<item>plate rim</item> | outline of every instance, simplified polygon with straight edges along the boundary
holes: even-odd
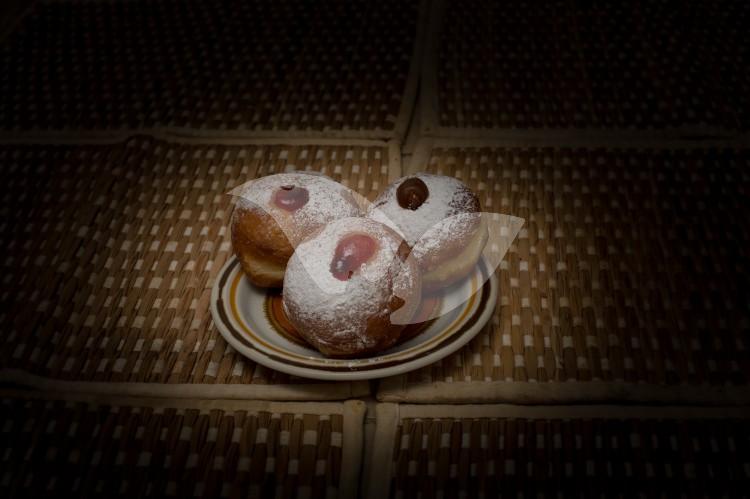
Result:
[[[211,307],[212,321],[222,336],[237,352],[266,367],[288,374],[305,378],[332,381],[350,381],[376,379],[403,374],[420,368],[435,362],[457,351],[477,335],[489,321],[496,307],[499,282],[495,272],[492,272],[480,290],[489,285],[489,295],[483,310],[479,311],[477,319],[469,328],[451,341],[428,352],[422,356],[403,360],[392,365],[366,370],[346,370],[330,371],[313,367],[292,365],[273,358],[257,348],[244,344],[231,333],[220,318],[219,299],[224,288],[220,285],[222,277],[238,259],[233,254],[223,265],[212,285],[211,296]],[[252,340],[248,337],[247,342],[251,345]]]
[[[313,356],[288,351],[278,346],[270,345],[251,329],[238,311],[237,289],[241,282],[261,295],[262,290],[248,283],[240,267],[239,261],[234,259],[219,277],[221,286],[217,298],[219,315],[218,319],[229,329],[228,333],[243,344],[261,352],[268,357],[291,363],[298,367],[307,367],[318,369],[342,371],[351,370],[374,370],[378,368],[408,361],[435,350],[450,341],[455,341],[456,334],[468,324],[476,321],[481,312],[481,301],[489,296],[489,289],[484,281],[476,289],[482,293],[478,298],[476,290],[470,298],[454,308],[462,308],[458,316],[446,327],[442,329],[435,335],[420,344],[413,345],[402,351],[390,352],[386,351],[381,354],[364,359],[348,359]],[[483,273],[488,271],[485,263]]]

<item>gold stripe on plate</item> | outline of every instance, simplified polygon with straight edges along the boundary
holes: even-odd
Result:
[[[475,273],[472,277],[471,285],[472,287],[471,296],[461,314],[439,335],[426,342],[415,346],[409,349],[380,357],[361,359],[341,359],[319,358],[302,355],[282,349],[268,343],[258,336],[245,322],[239,313],[236,296],[238,287],[244,275],[242,271],[238,271],[230,287],[230,307],[234,319],[252,340],[269,349],[283,356],[298,359],[317,367],[329,367],[333,364],[340,364],[349,366],[354,362],[366,363],[370,367],[375,367],[381,362],[399,360],[399,357],[420,353],[421,350],[426,349],[437,342],[441,341],[453,333],[467,316],[476,301],[477,289],[477,277]]]

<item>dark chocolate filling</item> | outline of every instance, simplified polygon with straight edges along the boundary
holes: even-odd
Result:
[[[429,191],[427,186],[421,179],[414,177],[405,180],[397,189],[397,200],[400,206],[405,209],[416,210],[425,202],[429,195]]]

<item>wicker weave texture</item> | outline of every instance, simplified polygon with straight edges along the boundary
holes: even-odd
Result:
[[[576,381],[583,391],[587,381],[603,381],[645,386],[747,386],[750,379],[750,360],[747,341],[750,324],[750,284],[748,274],[750,223],[746,217],[750,160],[748,150],[693,149],[684,151],[535,148],[440,148],[433,150],[428,171],[459,177],[478,193],[484,210],[522,217],[527,222],[499,268],[500,292],[494,317],[489,324],[467,347],[435,364],[402,376],[404,390],[428,387],[435,382],[470,382],[480,386],[487,381],[529,382]],[[452,390],[443,401],[462,394]]]
[[[594,417],[583,419],[521,419],[487,418],[482,419],[440,418],[403,419],[398,426],[393,439],[394,446],[390,498],[424,497],[745,497],[750,483],[750,421],[741,419],[713,420],[688,420],[630,419],[604,420]]]
[[[295,169],[318,170],[372,198],[388,182],[388,147],[380,146],[249,145],[245,146],[189,145],[138,137],[121,144],[73,146],[0,146],[0,159],[7,171],[2,188],[0,239],[5,250],[3,264],[2,319],[7,326],[0,350],[0,365],[59,380],[111,382],[234,384],[304,384],[310,382],[259,367],[230,348],[214,327],[209,308],[210,291],[218,271],[232,252],[227,226],[231,210],[230,189],[256,176]]]
[[[487,0],[457,0],[448,3],[441,28],[436,66],[426,69],[437,74],[438,125],[446,128],[439,133],[450,136],[450,128],[496,128],[500,129],[583,128],[643,130],[706,127],[746,131],[750,126],[750,65],[748,61],[746,26],[750,23],[750,7],[742,2],[701,0],[692,2],[677,0],[638,1],[625,4],[579,1],[556,1],[526,0],[512,6]]]
[[[124,403],[105,404],[84,402],[29,400],[4,397],[0,404],[3,415],[0,442],[3,465],[0,474],[0,493],[4,497],[260,497],[337,497],[342,471],[342,444],[345,438],[342,411],[328,414],[241,409],[233,410],[135,406]]]
[[[41,2],[0,49],[0,128],[15,130],[60,130],[147,129],[163,127],[264,132],[360,132],[379,138],[392,136],[398,121],[409,117],[401,112],[413,57],[419,14],[419,2],[336,2],[313,3],[296,0],[276,2],[225,0],[215,2],[166,0],[162,1],[95,2],[90,1]]]

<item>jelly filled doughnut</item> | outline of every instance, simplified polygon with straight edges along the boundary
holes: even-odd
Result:
[[[321,230],[299,245],[288,263],[283,290],[283,306],[289,320],[305,339],[325,355],[335,357],[352,357],[368,355],[389,347],[397,342],[405,324],[411,320],[419,305],[421,294],[421,283],[418,266],[409,255],[408,247],[400,236],[381,223],[365,218],[342,218],[326,225]]]
[[[360,215],[360,208],[352,192],[342,185],[323,175],[303,172],[270,175],[250,182],[234,192],[238,199],[230,222],[232,246],[244,272],[255,285],[265,287],[281,287],[287,262],[298,243],[325,224],[337,218]]]
[[[424,289],[434,290],[451,284],[466,276],[475,266],[482,253],[488,237],[487,226],[482,215],[478,196],[464,184],[455,178],[424,173],[420,173],[399,179],[387,187],[373,203],[368,212],[368,217],[386,224],[400,234],[410,246],[414,257],[421,267]]]

